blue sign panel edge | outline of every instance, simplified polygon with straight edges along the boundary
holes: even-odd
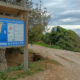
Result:
[[[3,26],[5,26],[3,29],[3,30],[5,34],[4,36],[3,31],[0,35],[0,39],[1,37],[0,42],[0,47],[18,47],[26,45],[25,44],[25,24],[24,20],[20,20],[12,19],[4,18],[0,18],[0,23],[3,23]],[[24,40],[22,41],[10,41],[12,42],[8,41],[8,23],[15,24],[23,24],[24,25],[23,30],[24,28],[24,36],[23,34]],[[5,28],[6,31],[4,31]],[[2,31],[2,30],[1,29],[1,31]],[[20,32],[20,31],[19,30],[19,32]],[[2,36],[3,36],[3,37],[2,38]]]

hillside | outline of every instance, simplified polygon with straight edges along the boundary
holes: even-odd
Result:
[[[57,27],[57,31],[54,30],[54,27],[51,32],[52,33],[46,33],[46,36],[45,34],[43,41],[45,42],[43,43],[49,44],[53,46],[57,46],[61,49],[64,49],[74,51],[80,52],[80,38],[75,32],[71,30],[67,30],[59,26]]]

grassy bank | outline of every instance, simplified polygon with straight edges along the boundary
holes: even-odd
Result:
[[[59,46],[53,45],[49,45],[45,43],[38,42],[34,42],[33,44],[42,46],[50,48],[61,49]]]
[[[20,78],[24,78],[28,76],[34,75],[35,74],[46,70],[50,68],[48,65],[49,64],[59,65],[59,63],[54,60],[43,59],[39,61],[31,62],[30,61],[29,66],[28,71],[27,69],[25,73],[24,71],[24,69],[23,65],[20,65],[14,68],[15,67],[12,67],[8,68],[7,72],[4,73],[0,72],[0,80],[18,80]]]
[[[54,45],[49,45],[45,43],[41,42],[35,42],[32,44],[43,46],[45,47],[58,49],[67,50],[76,52],[80,52],[80,51],[75,48],[72,50],[65,48],[67,49],[62,48],[62,47]]]

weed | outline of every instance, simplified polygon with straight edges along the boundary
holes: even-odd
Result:
[[[48,68],[45,66],[47,62],[48,63],[58,64],[58,62],[54,60],[45,59],[41,59],[40,61],[30,62],[29,65],[28,71],[27,69],[25,73],[23,69],[25,67],[22,65],[20,65],[14,68],[8,68],[7,72],[5,73],[0,73],[0,80],[16,80],[20,78],[23,78],[29,75],[32,75],[39,72],[46,70]],[[16,72],[16,73],[15,74],[15,72]]]
[[[55,45],[49,45],[45,43],[38,42],[34,42],[34,44],[46,47],[50,48],[61,49],[59,46]]]
[[[7,72],[10,72],[18,70],[23,70],[24,66],[22,65],[17,66],[16,68],[10,67],[8,68]]]
[[[2,72],[0,74],[0,80],[7,80],[8,76],[6,73]]]
[[[60,63],[59,63],[55,60],[46,59],[44,60],[48,63],[57,64],[55,65],[60,65]]]
[[[15,78],[8,78],[8,80],[18,80]]]
[[[28,75],[33,75],[34,73],[35,72],[30,69],[28,69],[27,72]]]

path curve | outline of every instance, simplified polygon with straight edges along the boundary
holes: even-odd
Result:
[[[30,47],[28,48],[32,50],[39,55],[44,56],[42,57],[47,58],[58,61],[59,63],[63,65],[63,66],[69,70],[69,72],[71,75],[69,80],[71,79],[72,80],[80,80],[80,53],[76,52],[69,51],[65,50],[61,50],[57,49],[49,48],[37,45],[31,45],[27,46]]]

